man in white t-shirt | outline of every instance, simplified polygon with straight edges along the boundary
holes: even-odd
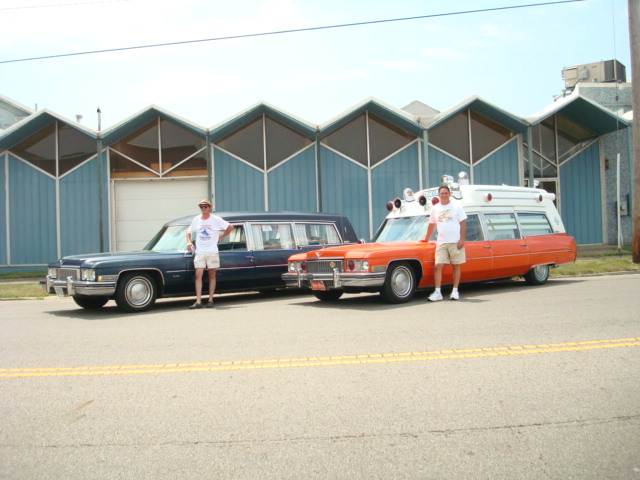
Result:
[[[213,300],[216,284],[216,269],[220,267],[220,261],[218,251],[218,240],[230,234],[234,227],[219,216],[211,214],[212,203],[204,198],[199,204],[202,213],[194,218],[186,233],[188,251],[193,251],[192,235],[195,234],[196,246],[194,258],[196,301],[189,309],[197,309],[202,308],[201,298],[203,273],[207,268],[209,277],[209,295],[207,309],[214,306]]]
[[[451,263],[453,267],[453,289],[450,296],[450,300],[459,300],[458,288],[461,276],[461,269],[460,265],[466,261],[464,248],[466,229],[466,215],[462,207],[450,198],[451,193],[448,186],[440,186],[438,193],[440,202],[431,209],[428,229],[424,243],[428,241],[437,225],[437,244],[435,254],[434,281],[436,290],[428,297],[430,301],[439,301],[443,299],[441,291],[442,271],[445,264]]]

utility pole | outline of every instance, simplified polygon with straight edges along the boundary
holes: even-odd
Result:
[[[633,141],[632,158],[633,162],[632,233],[632,261],[637,264],[640,263],[640,0],[628,0],[629,20],[630,46],[632,73],[632,103],[634,115],[632,129]]]

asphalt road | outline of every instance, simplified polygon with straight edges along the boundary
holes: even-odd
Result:
[[[289,294],[221,296],[214,310],[187,311],[192,300],[162,301],[151,312],[135,315],[119,314],[112,302],[97,312],[82,311],[69,299],[0,301],[0,478],[8,479],[640,479],[640,273],[554,280],[541,287],[529,287],[518,281],[461,288],[462,301],[429,303],[423,291],[409,304],[393,306],[382,303],[377,295],[348,295],[335,304],[321,303],[310,296]]]

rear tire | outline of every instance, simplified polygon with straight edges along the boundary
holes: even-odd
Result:
[[[532,268],[523,276],[527,284],[532,285],[541,285],[547,282],[549,275],[549,265],[540,265]]]
[[[411,266],[406,262],[398,262],[390,266],[386,279],[380,294],[385,301],[395,304],[408,302],[412,299],[415,293],[416,283],[415,273]]]
[[[124,311],[133,313],[145,311],[151,308],[154,304],[157,297],[157,286],[155,281],[150,274],[141,272],[133,272],[123,275],[118,284],[115,296],[115,300],[119,308]]]
[[[313,294],[318,300],[325,301],[337,301],[344,294],[343,290],[329,290],[325,291],[314,291]]]
[[[98,309],[102,307],[110,300],[106,297],[96,296],[73,296],[72,298],[77,305],[85,309]]]

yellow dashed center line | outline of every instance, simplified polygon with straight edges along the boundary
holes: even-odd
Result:
[[[601,340],[532,345],[494,347],[413,352],[299,358],[260,360],[226,361],[195,363],[107,366],[67,367],[33,368],[0,369],[0,377],[42,377],[65,376],[126,375],[226,371],[330,366],[404,362],[460,359],[580,351],[640,346],[640,337],[621,339]]]

